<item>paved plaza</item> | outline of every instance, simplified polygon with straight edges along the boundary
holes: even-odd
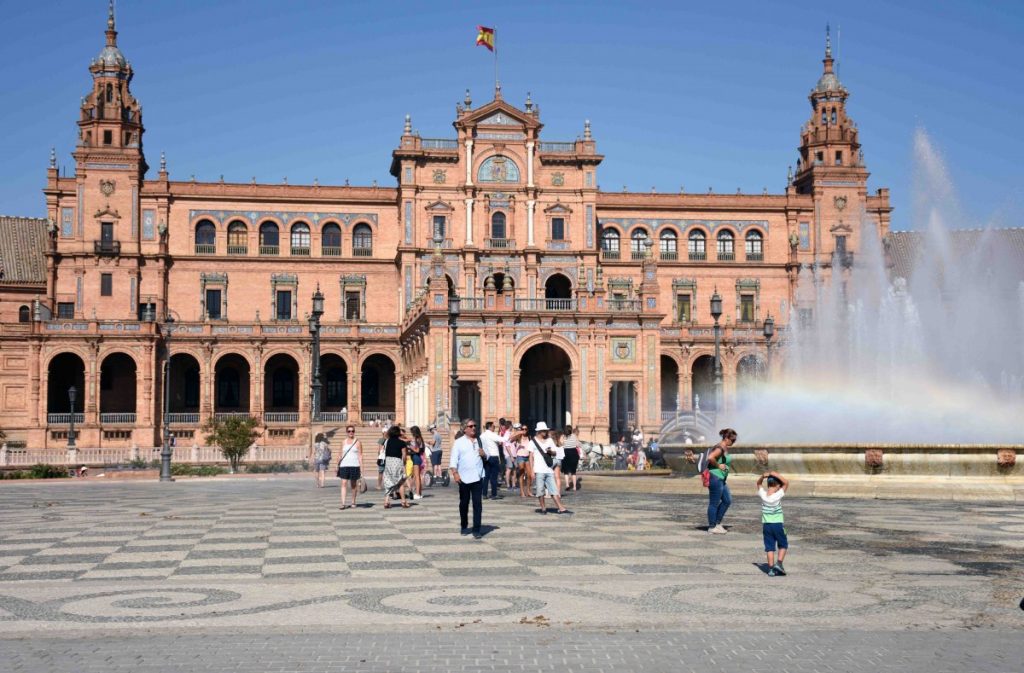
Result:
[[[0,485],[0,656],[11,671],[321,671],[695,671],[769,669],[780,671],[1021,671],[1024,658],[1024,569],[1024,511],[1011,504],[787,499],[786,514],[791,544],[787,578],[764,575],[758,500],[737,493],[726,536],[707,536],[702,526],[706,501],[702,497],[579,492],[565,497],[574,516],[539,515],[534,501],[511,497],[485,505],[483,541],[459,535],[455,489],[436,488],[409,510],[385,510],[372,490],[362,501],[373,506],[339,512],[337,485],[316,491],[308,478],[193,480],[172,484],[84,482]]]

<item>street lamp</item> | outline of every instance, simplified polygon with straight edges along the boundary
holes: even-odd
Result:
[[[320,320],[324,312],[324,297],[318,285],[316,291],[312,297],[312,310],[309,320],[309,328],[312,339],[312,377],[311,386],[312,390],[311,421],[316,422],[320,420],[322,383],[321,378],[320,345]]]
[[[73,384],[68,390],[68,395],[70,406],[70,421],[67,445],[68,448],[76,448],[76,441],[74,425],[75,415],[75,404],[77,393],[77,388]]]
[[[722,300],[716,287],[710,301],[711,314],[714,320],[714,333],[715,343],[713,380],[715,396],[715,407],[716,413],[721,413],[723,404],[723,374],[720,353],[720,330],[719,319],[722,314]]]
[[[771,341],[775,332],[774,320],[769,313],[764,322],[763,327],[763,334],[766,344],[766,379],[771,379]]]
[[[457,334],[456,330],[457,326],[457,321],[459,317],[461,300],[458,296],[453,293],[448,296],[449,323],[451,332],[451,360],[450,373],[451,421],[455,423],[459,423],[458,398],[458,384],[457,363],[458,355]]]
[[[174,318],[169,314],[165,314],[164,324],[162,330],[164,359],[163,374],[163,407],[162,430],[161,467],[159,481],[164,482],[174,482],[171,472],[171,463],[172,451],[170,443],[170,429],[169,425],[170,403],[170,361],[171,357],[170,346],[171,334],[174,322]]]

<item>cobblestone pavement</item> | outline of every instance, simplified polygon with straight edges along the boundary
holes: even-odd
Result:
[[[791,543],[787,578],[764,575],[758,501],[738,494],[726,520],[730,535],[708,537],[702,526],[704,498],[582,493],[566,496],[574,516],[539,515],[535,501],[512,496],[485,505],[483,541],[459,535],[454,489],[437,488],[410,509],[382,510],[378,493],[367,493],[364,507],[339,512],[337,487],[316,491],[307,479],[190,481],[173,484],[99,482],[0,485],[0,659],[18,671],[281,670],[746,670],[767,665],[776,670],[1022,671],[1024,513],[1014,505],[787,499],[786,514]]]

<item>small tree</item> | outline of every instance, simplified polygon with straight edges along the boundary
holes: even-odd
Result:
[[[223,455],[229,462],[233,471],[237,472],[240,463],[248,452],[250,447],[259,435],[256,419],[249,416],[231,416],[221,419],[211,418],[203,428],[207,432],[206,441],[219,447]]]

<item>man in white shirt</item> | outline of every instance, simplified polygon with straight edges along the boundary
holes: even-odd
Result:
[[[500,449],[502,442],[501,436],[494,431],[494,425],[492,421],[487,421],[483,432],[479,437],[485,453],[484,464],[485,471],[484,496],[489,485],[490,488],[490,499],[494,500],[498,499],[498,479],[500,472]]]
[[[553,441],[549,436],[550,430],[544,421],[538,423],[535,429],[536,435],[530,442],[531,453],[530,459],[534,475],[535,493],[539,499],[539,512],[546,515],[545,495],[550,495],[556,503],[558,514],[569,514],[568,510],[562,505],[555,479],[553,467],[545,459],[545,455],[553,462],[556,449]]]
[[[482,500],[484,469],[483,465],[484,451],[477,437],[477,422],[468,418],[463,425],[463,434],[453,443],[449,467],[452,473],[452,477],[459,487],[459,509],[462,535],[469,534],[468,513],[470,499],[473,505],[473,523],[472,532],[474,539],[481,539]]]

